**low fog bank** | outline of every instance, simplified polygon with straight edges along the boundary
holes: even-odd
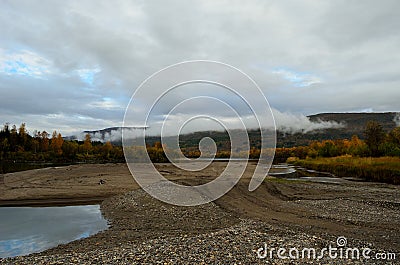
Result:
[[[273,113],[277,131],[285,134],[306,133],[311,133],[315,131],[334,128],[336,129],[345,127],[345,124],[334,121],[323,121],[321,120],[311,121],[309,117],[301,114],[295,114],[287,112],[283,112],[273,109]],[[86,131],[78,134],[73,137],[74,138],[82,141],[85,137],[86,133],[90,134],[93,141],[100,141],[104,142],[108,141],[115,142],[121,142],[123,129],[120,127],[116,127],[95,131]],[[143,133],[142,129],[125,127],[124,132],[124,138],[134,138],[141,137]],[[221,127],[209,127],[205,128],[199,127],[197,128],[192,128],[191,131],[185,131],[186,134],[198,131],[217,131],[221,130]],[[158,134],[151,130],[151,124],[149,124],[150,128],[146,133],[147,136],[155,136],[160,135],[160,130],[157,130]],[[400,123],[400,116],[399,114],[396,121]],[[255,127],[248,129],[254,129]]]
[[[400,125],[400,113],[396,113],[396,114],[393,121],[394,121],[397,127],[399,127]]]
[[[296,114],[285,112],[280,112],[276,110],[272,110],[275,118],[276,127],[277,131],[288,134],[301,133],[307,133],[323,129],[333,129],[344,128],[346,124],[339,123],[335,121],[325,121],[319,120],[315,121],[311,121],[309,117],[301,114]]]

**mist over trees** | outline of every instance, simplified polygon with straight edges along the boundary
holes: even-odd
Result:
[[[53,131],[51,135],[45,131],[34,131],[32,135],[27,132],[25,122],[18,127],[6,123],[0,131],[0,158],[2,162],[72,162],[125,162],[122,146],[116,146],[109,142],[92,141],[91,134],[86,134],[83,141],[73,140],[65,140],[59,132]],[[365,141],[355,135],[350,139],[311,141],[309,145],[286,148],[276,148],[274,162],[284,162],[290,157],[306,158],[327,157],[333,157],[347,155],[358,157],[379,156],[400,156],[400,127],[395,128],[388,133],[383,130],[381,125],[375,121],[367,122],[364,133]],[[168,162],[164,150],[167,146],[156,141],[142,150],[135,148],[127,150],[135,156],[144,156],[146,151],[153,162]],[[243,157],[248,154],[232,153],[224,147],[227,143],[222,139],[215,139],[218,149],[216,158]],[[185,156],[194,158],[201,155],[197,145],[189,141],[180,149]],[[252,159],[257,159],[261,151],[256,143],[252,143],[248,156]]]
[[[57,162],[103,162],[124,161],[122,147],[118,146],[114,146],[109,142],[104,143],[100,142],[92,142],[89,134],[86,135],[84,141],[71,140],[69,141],[63,139],[62,134],[54,130],[51,135],[45,131],[34,131],[32,135],[27,132],[25,123],[22,123],[19,128],[14,125],[10,128],[10,126],[7,122],[0,131],[0,157],[1,161],[26,162],[26,161]]]
[[[388,133],[385,133],[380,123],[376,121],[371,121],[366,124],[364,132],[364,140],[359,139],[359,137],[355,135],[350,139],[346,139],[313,141],[308,145],[304,146],[298,146],[287,148],[276,148],[274,162],[285,162],[290,157],[296,157],[300,159],[322,157],[334,157],[346,155],[357,157],[368,157],[391,156],[400,157],[400,127],[396,127]]]

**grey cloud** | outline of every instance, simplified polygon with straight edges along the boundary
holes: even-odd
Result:
[[[327,9],[323,12],[324,21],[317,25],[317,31],[330,47],[337,49],[356,48],[364,44],[369,41],[376,41],[381,42],[383,38],[386,40],[393,37],[398,38],[398,26],[400,23],[400,19],[397,11],[399,7],[398,1],[394,0],[375,1],[371,0],[363,1],[347,1],[341,0],[330,3],[331,7]]]
[[[400,68],[400,38],[398,30],[400,18],[397,14],[400,5],[398,1],[249,1],[171,1],[166,4],[161,1],[69,1],[65,2],[37,1],[3,1],[0,13],[0,48],[6,52],[17,53],[22,50],[32,51],[50,62],[49,73],[40,79],[2,73],[0,68],[1,113],[0,122],[15,122],[21,119],[34,126],[59,126],[65,131],[96,129],[114,125],[118,126],[122,121],[125,106],[134,89],[148,76],[164,67],[184,60],[199,59],[219,60],[236,66],[251,76],[260,86],[268,98],[272,107],[283,113],[289,112],[307,114],[325,112],[371,109],[379,111],[399,111],[398,99],[400,95],[398,72]],[[294,82],[272,72],[277,69],[286,69],[295,73],[304,73],[323,81],[298,88]],[[94,85],[87,87],[77,74],[76,70],[99,68],[100,72],[94,76]],[[104,98],[111,98],[118,106],[111,107],[104,103]],[[62,115],[65,119],[56,122],[52,115]]]

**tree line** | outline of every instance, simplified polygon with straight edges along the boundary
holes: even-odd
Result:
[[[27,132],[25,123],[22,123],[17,129],[16,125],[10,126],[7,122],[0,131],[0,157],[1,161],[11,161],[24,162],[28,161],[59,162],[87,162],[93,161],[97,162],[102,161],[124,161],[122,147],[113,145],[109,142],[104,143],[97,141],[92,141],[90,134],[86,134],[84,141],[72,140],[64,140],[60,132],[54,131],[51,135],[45,131],[34,131],[32,136]]]
[[[290,157],[296,157],[300,159],[322,157],[335,157],[345,155],[349,155],[357,157],[376,157],[387,156],[400,157],[400,127],[395,128],[388,133],[384,131],[380,123],[375,121],[371,121],[366,124],[364,134],[365,140],[360,140],[357,136],[353,136],[351,139],[331,140],[313,141],[307,146],[300,146],[288,148],[276,148],[275,161],[280,162],[285,162]]]
[[[47,131],[34,131],[32,135],[27,132],[25,123],[22,123],[18,129],[15,125],[11,126],[7,123],[0,131],[0,157],[1,161],[16,161],[20,162],[33,161],[56,162],[124,162],[125,160],[123,151],[121,146],[116,146],[109,142],[92,141],[90,134],[86,134],[82,141],[74,140],[65,140],[59,132],[55,131],[50,135]],[[344,155],[350,155],[359,157],[400,156],[400,126],[385,134],[385,132],[380,124],[376,121],[372,121],[367,123],[365,130],[365,140],[362,140],[355,136],[350,139],[313,141],[307,146],[300,146],[288,148],[276,148],[274,162],[284,162],[290,157],[297,157],[301,159],[307,158],[326,157],[334,157]],[[145,149],[135,148],[127,149],[128,153],[136,157],[145,155],[145,151],[153,162],[169,162],[163,150],[168,147],[156,141],[153,145],[147,145]],[[240,153],[234,153],[224,150],[217,150],[216,158],[245,157],[245,154]],[[187,157],[199,157],[201,153],[197,148],[183,148],[182,151]],[[249,158],[256,159],[260,156],[260,149],[252,146],[249,153]]]

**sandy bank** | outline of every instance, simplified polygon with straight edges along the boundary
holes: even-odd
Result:
[[[2,198],[28,199],[38,195],[41,199],[52,198],[71,198],[84,195],[91,197],[98,195],[107,197],[101,204],[101,210],[112,226],[107,230],[88,238],[76,241],[30,256],[2,260],[0,263],[45,264],[51,263],[120,264],[135,264],[164,262],[168,264],[185,263],[210,263],[225,264],[234,262],[243,264],[256,263],[265,264],[267,260],[258,260],[255,250],[267,243],[271,247],[287,246],[308,247],[322,247],[335,243],[338,236],[345,236],[348,240],[348,246],[355,247],[369,246],[375,251],[391,251],[400,253],[400,187],[376,183],[354,182],[343,184],[336,184],[278,180],[269,178],[254,192],[247,191],[251,170],[251,166],[238,184],[226,195],[212,203],[196,207],[179,207],[166,204],[152,198],[136,186],[125,165],[111,165],[83,165],[23,172],[5,176],[5,193]],[[191,173],[185,174],[168,164],[157,165],[158,169],[167,177],[177,182],[188,185],[196,185],[214,179],[224,167],[224,163],[215,163],[200,174]],[[107,180],[103,186],[98,184],[99,178]],[[272,263],[279,264],[285,261],[274,259]],[[338,260],[336,264],[345,264],[349,261]],[[335,261],[325,259],[325,263],[335,264]],[[53,189],[54,184],[64,184]],[[47,184],[43,189],[38,187],[43,184]],[[304,264],[305,260],[300,260],[298,264]],[[11,190],[9,180],[14,186]]]

